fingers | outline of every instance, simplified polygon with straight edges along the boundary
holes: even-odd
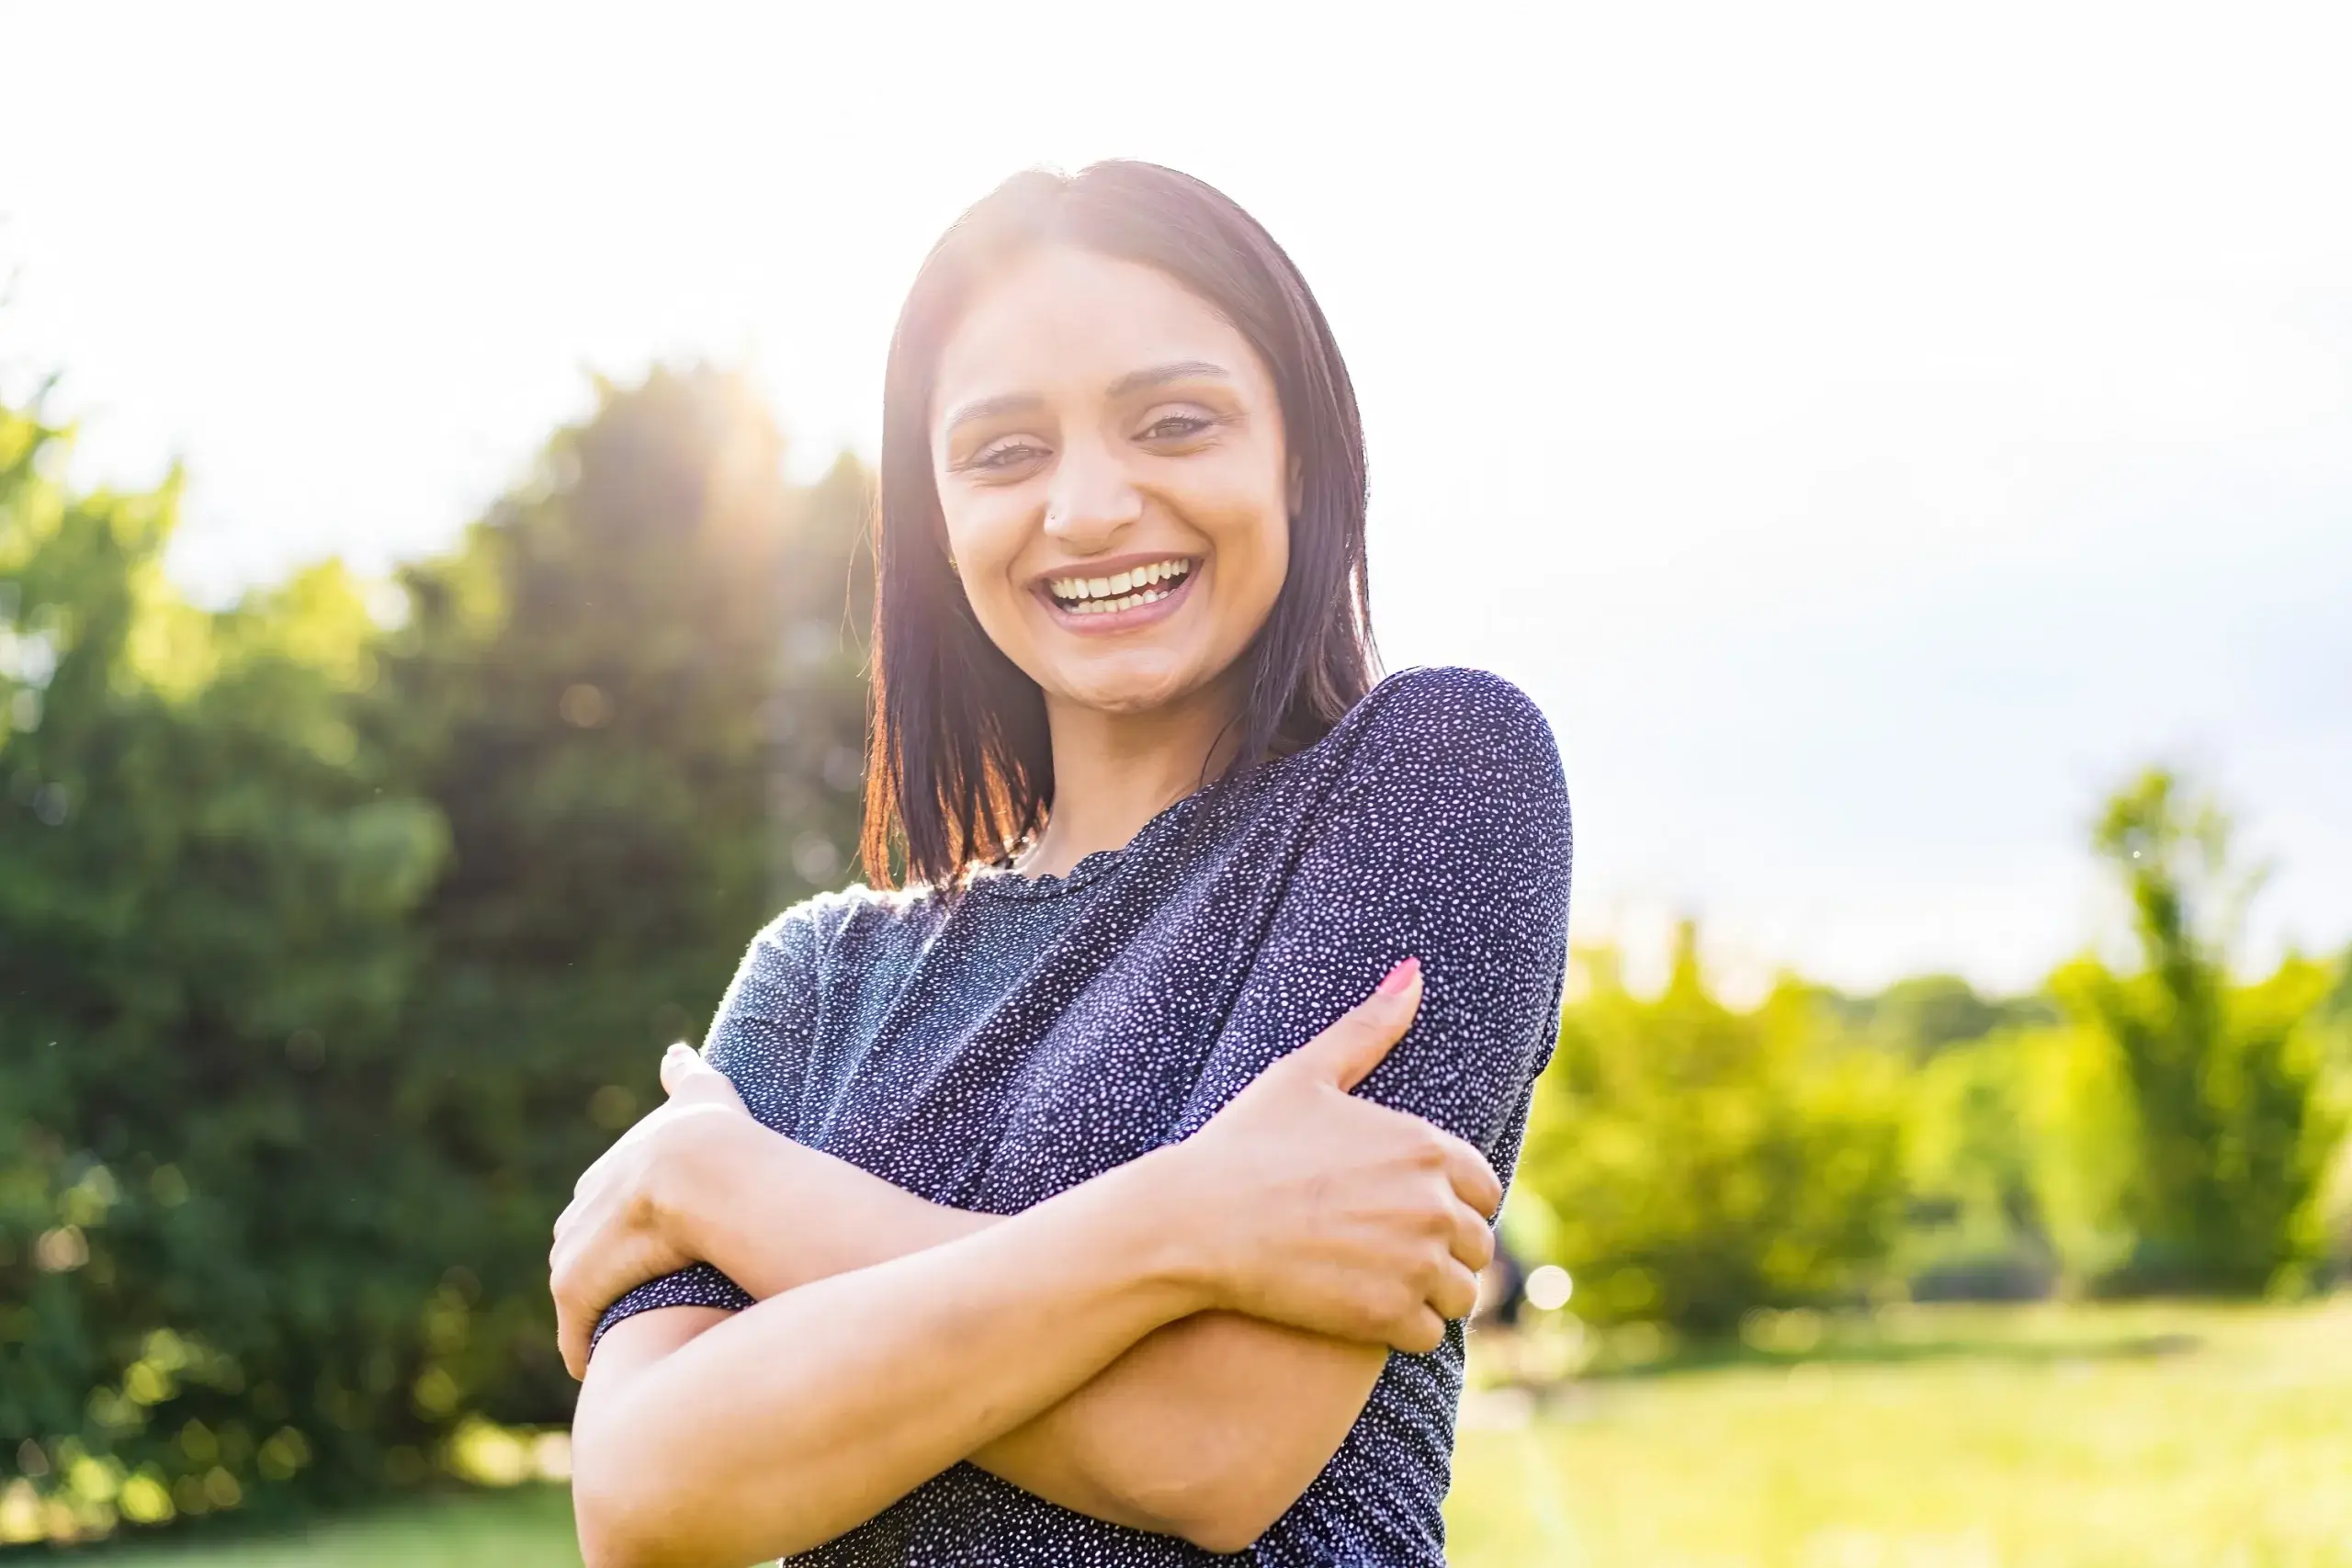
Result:
[[[682,1041],[669,1046],[662,1056],[660,1066],[660,1083],[666,1096],[674,1096],[694,1066],[701,1065],[701,1059]]]
[[[567,1370],[576,1381],[583,1377],[586,1356],[586,1334],[570,1300],[571,1249],[566,1246],[565,1224],[573,1212],[568,1207],[557,1224],[557,1239],[550,1250],[549,1291],[557,1310],[559,1350]]]
[[[1379,1063],[1409,1029],[1417,1015],[1422,993],[1422,979],[1418,959],[1408,957],[1390,971],[1374,994],[1346,1013],[1295,1055],[1315,1077],[1343,1090],[1351,1089]]]
[[[559,1344],[562,1359],[568,1372],[577,1381],[583,1380],[587,1359],[589,1333],[585,1321],[578,1316],[564,1312],[559,1307]]]
[[[1457,1259],[1448,1258],[1441,1267],[1429,1296],[1429,1305],[1442,1317],[1449,1320],[1465,1318],[1475,1310],[1477,1297],[1477,1283],[1476,1274]]]
[[[1398,1324],[1392,1326],[1385,1340],[1395,1348],[1414,1355],[1426,1355],[1435,1350],[1444,1341],[1445,1323],[1437,1311],[1423,1303]]]
[[[1502,1184],[1484,1156],[1469,1143],[1451,1134],[1442,1134],[1447,1176],[1456,1195],[1481,1216],[1491,1221],[1495,1217],[1503,1199]]]
[[[1464,1206],[1452,1205],[1449,1243],[1453,1257],[1475,1273],[1485,1269],[1492,1261],[1495,1250],[1494,1234],[1487,1223]]]

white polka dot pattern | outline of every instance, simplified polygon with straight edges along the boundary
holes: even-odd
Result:
[[[1195,794],[1153,819],[1125,849],[1087,856],[1063,879],[987,873],[952,907],[926,893],[823,895],[782,916],[756,937],[714,1023],[706,1050],[764,1123],[938,1202],[1011,1214],[1196,1129],[1270,1063],[1317,1034],[1408,954],[1421,958],[1427,985],[1417,1024],[1357,1091],[1429,1119],[1480,1146],[1509,1180],[1536,1078],[1555,1039],[1566,948],[1572,830],[1558,753],[1540,712],[1510,683],[1476,671],[1423,669],[1388,678],[1316,746]],[[1462,1388],[1463,1327],[1426,1356],[1392,1355],[1362,1416],[1326,1470],[1249,1551],[1232,1559],[1063,1509],[962,1462],[797,1562],[844,1568],[1035,1564],[1078,1568],[1243,1561],[1269,1564],[1441,1564],[1454,1420]],[[598,1325],[668,1304],[748,1307],[752,1299],[714,1269],[703,1264],[630,1291]]]

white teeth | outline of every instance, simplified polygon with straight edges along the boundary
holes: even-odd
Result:
[[[1068,609],[1075,613],[1104,613],[1128,608],[1166,596],[1166,592],[1154,589],[1156,584],[1179,581],[1190,573],[1190,563],[1182,559],[1169,559],[1101,578],[1066,578],[1047,580],[1048,592]]]
[[[1084,601],[1067,606],[1074,613],[1087,615],[1113,614],[1144,605],[1169,597],[1169,590],[1147,590],[1114,599]]]

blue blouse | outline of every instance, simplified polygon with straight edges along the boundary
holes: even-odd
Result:
[[[1476,1145],[1508,1182],[1519,1151],[1534,1081],[1555,1043],[1566,951],[1572,828],[1558,753],[1540,711],[1510,683],[1478,671],[1419,669],[1387,678],[1317,745],[1200,790],[1152,819],[1125,848],[1087,855],[1062,879],[984,872],[960,901],[856,887],[800,904],[757,934],[714,1021],[705,1050],[763,1124],[941,1204],[1009,1215],[1197,1130],[1257,1074],[1359,1002],[1402,957],[1421,958],[1426,987],[1417,1023],[1356,1091],[1425,1118]],[[1178,1539],[1128,1529],[1060,1507],[962,1461],[796,1562],[847,1568],[1035,1564],[1058,1568],[1203,1563],[1439,1565],[1464,1344],[1458,1321],[1432,1353],[1392,1353],[1362,1415],[1326,1469],[1246,1554],[1224,1560]],[[605,1311],[596,1331],[642,1310],[684,1303],[741,1309],[752,1299],[714,1268],[702,1264],[634,1289]]]

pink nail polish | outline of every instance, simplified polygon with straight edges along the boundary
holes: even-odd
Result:
[[[1419,976],[1419,964],[1417,957],[1407,957],[1389,971],[1378,987],[1375,994],[1385,996],[1397,995],[1408,987]]]

